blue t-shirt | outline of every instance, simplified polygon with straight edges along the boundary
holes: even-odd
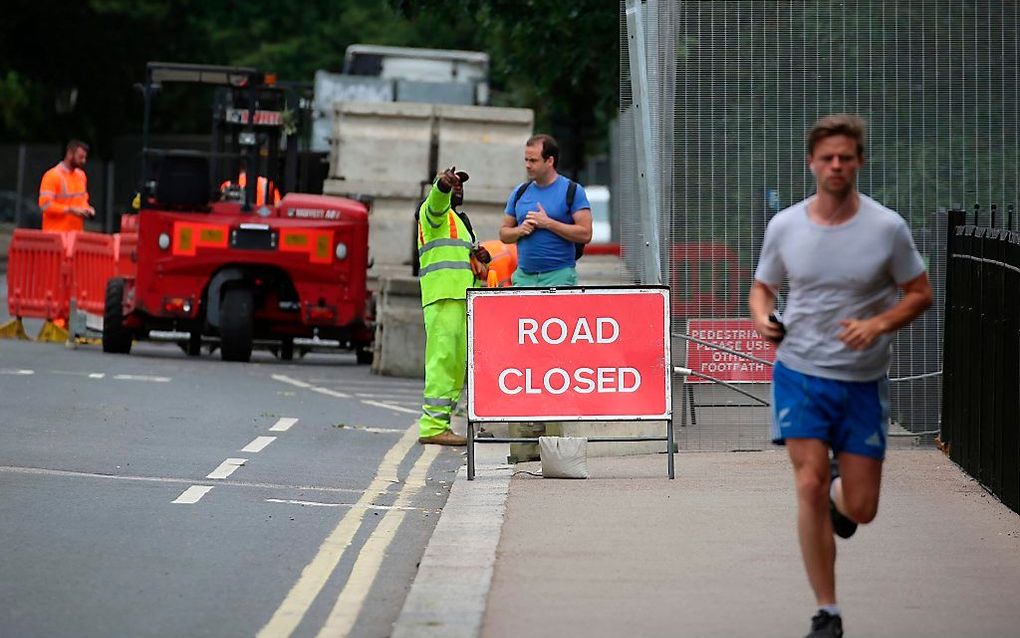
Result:
[[[514,216],[518,225],[522,223],[529,211],[537,211],[539,201],[550,218],[563,223],[573,224],[572,214],[580,210],[592,208],[583,187],[577,186],[571,210],[567,210],[566,196],[569,180],[560,174],[553,183],[545,187],[540,187],[535,182],[530,183],[514,208],[513,201],[520,185],[511,191],[505,209],[505,214]],[[546,229],[536,229],[533,233],[518,240],[518,267],[529,273],[545,272],[575,266],[575,244]]]

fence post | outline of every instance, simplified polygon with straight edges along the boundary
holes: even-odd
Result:
[[[947,211],[947,228],[945,240],[945,268],[943,322],[943,355],[942,368],[943,372],[942,403],[940,430],[940,439],[943,445],[950,445],[954,439],[956,415],[952,412],[958,404],[958,397],[953,396],[960,391],[957,376],[954,369],[956,362],[954,355],[958,347],[954,340],[955,331],[953,306],[954,302],[952,281],[954,278],[953,251],[954,238],[958,227],[964,225],[966,213],[961,207],[957,206]]]
[[[15,204],[15,212],[14,219],[16,228],[21,227],[22,206],[22,202],[24,191],[24,182],[27,150],[26,145],[23,143],[19,145],[18,152],[17,175],[16,190],[17,196]]]
[[[105,175],[106,179],[105,192],[105,203],[104,232],[110,234],[114,232],[113,222],[114,212],[114,185],[115,181],[114,172],[115,168],[114,161],[111,159],[105,163]]]

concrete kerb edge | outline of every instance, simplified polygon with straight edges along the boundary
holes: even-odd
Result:
[[[510,466],[493,462],[498,457],[486,455],[486,463],[477,466],[475,481],[467,482],[466,465],[459,469],[446,505],[426,548],[416,576],[391,634],[393,638],[425,637],[448,638],[476,638],[481,630],[505,513],[512,470]],[[504,458],[507,450],[501,449]]]

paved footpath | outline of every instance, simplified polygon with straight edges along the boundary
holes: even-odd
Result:
[[[664,455],[588,459],[591,480],[546,480],[518,472],[540,470],[538,462],[507,467],[503,445],[480,446],[478,481],[467,482],[462,468],[393,635],[513,637],[724,636],[803,636],[815,607],[801,565],[795,530],[795,503],[788,460],[782,450],[748,453],[685,453],[677,456],[677,480],[666,480]],[[936,449],[890,450],[886,466],[880,511],[876,521],[838,545],[838,592],[848,636],[1017,636],[1020,631],[1020,517],[991,496]]]

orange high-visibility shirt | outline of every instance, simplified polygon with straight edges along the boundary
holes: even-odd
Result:
[[[256,197],[254,205],[261,206],[266,203],[266,193],[268,182],[267,177],[261,176],[257,179],[256,190]],[[246,172],[242,170],[239,174],[237,183],[242,189],[246,187]],[[274,185],[273,192],[273,199],[268,203],[276,205],[280,198],[280,194],[278,189]],[[226,190],[229,186],[229,182],[223,182],[220,187],[221,191]]]
[[[38,204],[43,214],[42,229],[48,231],[82,231],[84,227],[83,218],[68,211],[70,206],[89,207],[86,173],[81,169],[70,170],[61,162],[44,173],[40,186]]]

